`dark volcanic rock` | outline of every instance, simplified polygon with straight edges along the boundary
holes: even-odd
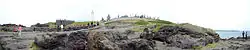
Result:
[[[250,50],[250,45],[244,45],[239,48],[241,48],[245,50]]]
[[[65,41],[63,41],[67,39],[67,34],[46,34],[48,35],[43,35],[35,38],[35,44],[37,44],[37,46],[41,47],[43,49],[47,49],[51,50],[56,48],[60,46],[65,46]]]
[[[148,28],[146,28],[143,30],[144,32],[140,34],[140,38],[144,39],[151,40],[154,38],[155,34],[156,33],[152,32],[153,31]]]
[[[190,49],[194,47],[195,46],[204,46],[211,43],[218,42],[220,38],[219,37],[217,33],[213,32],[213,30],[208,29],[200,27],[187,24],[182,24],[184,25],[172,26],[167,26],[161,27],[159,31],[157,32],[153,32],[152,29],[148,28],[146,28],[145,27],[144,32],[140,32],[140,33],[129,30],[115,30],[111,28],[109,29],[111,30],[94,30],[89,32],[85,32],[81,31],[71,33],[68,37],[66,34],[50,35],[46,35],[41,38],[38,40],[36,40],[36,43],[41,47],[45,49],[55,49],[60,50],[64,49],[69,50],[158,50],[165,50],[163,49],[158,49],[159,43],[163,43],[159,45],[161,45],[164,47],[163,48],[168,46],[169,47],[176,47],[186,49]],[[134,38],[129,38],[133,36],[137,36]],[[155,42],[157,41],[158,43]]]
[[[87,50],[87,32],[77,31],[79,32],[75,32],[71,33],[68,37],[67,34],[49,34],[41,36],[36,37],[35,42],[35,44],[41,48],[43,50],[63,50],[61,49],[68,50]]]
[[[73,50],[87,50],[87,32],[83,32],[79,31],[78,32],[74,32],[69,35],[68,38],[67,45],[68,49]]]
[[[9,49],[5,47],[7,43],[7,42],[2,40],[3,37],[0,37],[0,50],[5,50]]]
[[[181,25],[183,26],[165,26],[161,28],[160,29],[157,33],[154,34],[156,34],[153,39],[153,40],[157,40],[160,41],[165,42],[171,46],[187,49],[189,49],[193,47],[194,46],[204,46],[211,43],[216,42],[218,42],[220,38],[219,38],[218,34],[209,30],[208,32],[208,29],[199,27],[198,26],[188,25],[189,26],[185,25]],[[193,28],[196,28],[196,30],[194,29]],[[192,28],[190,28],[191,26]]]
[[[236,37],[236,39],[244,39],[246,38],[240,37]],[[247,39],[250,39],[250,36],[248,36]]]
[[[97,32],[93,41],[93,42],[90,43],[95,43],[92,48],[96,48],[91,50],[96,50],[94,49],[99,50],[154,50],[155,44],[155,42],[151,40],[143,39],[128,39],[128,35],[131,34],[135,33],[132,31],[126,30],[128,31],[121,32],[123,31],[107,31]]]
[[[235,40],[237,38],[231,37],[230,36],[229,40]]]
[[[118,42],[118,46],[119,46],[121,50],[154,50],[155,44],[155,42],[153,41],[148,40],[144,39],[133,39],[131,40],[122,40],[119,44]]]

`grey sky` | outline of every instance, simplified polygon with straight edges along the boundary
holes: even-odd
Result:
[[[249,29],[250,21],[250,12],[249,8],[250,4],[249,5],[250,1],[246,0],[0,0],[0,24],[7,23],[23,24],[28,26],[39,22],[43,23],[51,21],[55,21],[57,19],[67,19],[79,21],[86,21],[91,19],[90,14],[93,9],[95,13],[95,19],[100,21],[101,17],[106,17],[108,13],[109,15],[110,13],[111,17],[115,17],[119,14],[120,15],[128,14],[126,15],[140,14],[144,14],[150,16],[155,16],[160,17],[160,19],[171,21],[178,23],[181,23],[186,22],[205,27],[215,29],[234,29],[238,30]]]

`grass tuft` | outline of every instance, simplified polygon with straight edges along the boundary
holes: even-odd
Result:
[[[30,47],[29,50],[39,50],[39,47],[33,42],[32,42],[29,47]]]
[[[203,47],[201,46],[194,46],[193,49],[198,50],[202,50]]]
[[[130,30],[133,30],[131,31],[139,32],[143,32],[143,29],[141,28],[134,28]]]
[[[193,49],[198,50],[203,50],[207,48],[215,48],[216,47],[218,43],[212,43],[210,44],[209,44],[205,46],[194,46]]]

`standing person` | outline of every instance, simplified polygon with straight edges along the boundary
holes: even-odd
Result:
[[[19,25],[18,30],[19,32],[18,33],[19,37],[21,37],[21,33],[22,29],[21,25]]]
[[[242,34],[242,38],[245,39],[244,37],[245,35],[244,36],[245,32],[243,30]]]
[[[14,28],[13,33],[14,31],[13,35],[16,36],[17,36],[17,32],[16,34],[17,30],[16,26],[13,26],[13,30]]]
[[[245,38],[247,41],[247,30],[245,34]]]
[[[14,28],[13,32],[17,32],[16,26],[13,26],[13,30]]]
[[[62,24],[60,27],[62,32],[63,32],[63,30],[64,26]]]
[[[33,32],[37,31],[36,30],[35,26],[33,29]]]

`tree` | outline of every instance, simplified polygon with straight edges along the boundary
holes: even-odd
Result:
[[[108,21],[109,21],[111,17],[110,16],[108,13],[107,20]]]

